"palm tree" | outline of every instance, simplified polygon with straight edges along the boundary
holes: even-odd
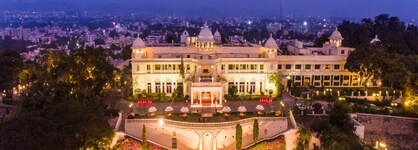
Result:
[[[297,135],[296,144],[296,150],[307,150],[309,149],[309,145],[311,140],[312,133],[309,128],[308,128],[303,127],[299,128],[297,132],[296,132],[298,136]]]

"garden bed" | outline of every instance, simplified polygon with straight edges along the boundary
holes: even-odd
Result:
[[[125,137],[125,138],[119,141],[118,142],[115,146],[114,149],[121,150],[142,150],[142,142],[138,140],[129,137]],[[149,142],[148,141],[149,149],[150,150],[167,150],[163,148],[153,144]]]
[[[274,139],[263,141],[252,146],[246,149],[247,150],[285,150],[286,148],[286,144],[285,137],[283,135]]]

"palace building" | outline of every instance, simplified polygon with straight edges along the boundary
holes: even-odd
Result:
[[[283,77],[282,81],[284,85],[299,86],[332,87],[359,87],[360,76],[343,68],[349,54],[356,49],[342,46],[343,38],[337,28],[329,38],[329,42],[324,43],[322,47],[304,47],[302,42],[296,41],[288,46],[286,55],[280,50],[275,40],[271,36],[263,45],[257,44],[243,44],[239,45],[227,44],[222,44],[221,40],[221,36],[217,30],[214,35],[206,24],[197,36],[190,36],[186,30],[181,35],[181,44],[175,45],[146,45],[142,38],[137,38],[132,45],[132,57],[131,61],[132,65],[133,89],[138,90],[145,91],[149,93],[165,93],[170,96],[178,87],[182,87],[184,95],[190,95],[191,107],[221,107],[224,94],[228,94],[228,89],[236,86],[239,94],[248,94],[259,95],[263,93],[267,95],[269,90],[275,90],[274,84],[269,82],[269,77],[272,73],[281,72]],[[369,82],[368,86],[379,86],[374,82]],[[183,68],[185,72],[179,70]]]

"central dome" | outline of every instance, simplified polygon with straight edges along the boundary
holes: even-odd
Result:
[[[198,41],[203,42],[214,42],[214,37],[211,31],[207,25],[206,23],[205,23],[202,30],[200,32],[198,36]]]
[[[343,40],[344,39],[341,34],[336,27],[335,31],[333,31],[330,37],[329,38],[329,39],[334,40]]]

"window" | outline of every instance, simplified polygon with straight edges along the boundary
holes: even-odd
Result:
[[[140,71],[140,66],[138,65],[137,64],[136,69],[137,72]]]
[[[337,75],[336,77],[335,75],[333,80],[336,81],[340,80],[340,76]]]
[[[295,76],[295,80],[301,80],[301,76]]]
[[[290,64],[286,64],[285,68],[288,70],[292,69],[291,68],[291,65]]]
[[[306,64],[305,67],[306,70],[310,70],[311,69],[311,65],[310,64]]]
[[[343,80],[349,80],[350,76],[343,76]]]
[[[158,58],[161,58],[161,55],[158,55]]]
[[[229,82],[228,85],[228,89],[231,89],[232,90],[234,86],[234,82]]]
[[[330,69],[330,65],[328,64],[327,64],[324,66],[325,70],[329,70]]]
[[[221,66],[221,70],[224,70],[225,66],[223,63]]]
[[[300,64],[296,64],[298,65],[295,65],[295,69],[301,70],[299,69],[301,69],[301,65]]]
[[[260,83],[260,94],[263,90],[262,86],[263,84],[261,81]]]
[[[241,64],[239,66],[239,70],[245,70],[245,65]]]
[[[320,80],[321,78],[321,76],[317,75],[315,77],[314,75],[314,80]]]
[[[330,80],[330,76],[329,75],[325,75],[327,76],[324,76],[324,80]]]
[[[253,93],[255,92],[255,82],[251,82],[250,85],[249,91]]]
[[[250,67],[251,70],[256,70],[256,65],[255,64],[251,64]]]
[[[231,64],[229,64],[228,67],[229,70],[234,70],[234,66]]]
[[[155,91],[156,93],[160,93],[161,91],[161,83],[157,82],[156,84],[155,82]]]
[[[172,83],[170,82],[168,83],[166,83],[166,89],[167,93],[172,93]]]
[[[151,66],[149,65],[147,65],[147,69],[148,71],[151,70]]]
[[[239,92],[244,92],[245,88],[245,82],[240,82],[239,87]]]
[[[187,55],[187,58],[190,58],[190,55]]]
[[[208,59],[212,59],[212,56],[208,56]]]
[[[320,69],[320,65],[319,64],[315,64],[315,70],[319,70]]]
[[[341,54],[345,54],[345,50],[341,50]]]
[[[186,67],[189,72],[190,70],[190,64],[187,64]]]
[[[161,65],[157,64],[156,66],[155,64],[155,68],[154,66],[155,70],[161,70]]]
[[[260,64],[260,70],[264,70],[264,65],[262,64]]]
[[[147,83],[147,91],[148,93],[152,93],[151,88],[152,90],[151,86],[151,83]]]
[[[203,59],[203,56],[200,56],[200,59]]]
[[[337,70],[341,69],[340,68],[340,66],[341,65],[338,64],[334,65],[334,69]]]
[[[280,70],[282,69],[282,65],[280,64],[278,64],[277,69]]]

